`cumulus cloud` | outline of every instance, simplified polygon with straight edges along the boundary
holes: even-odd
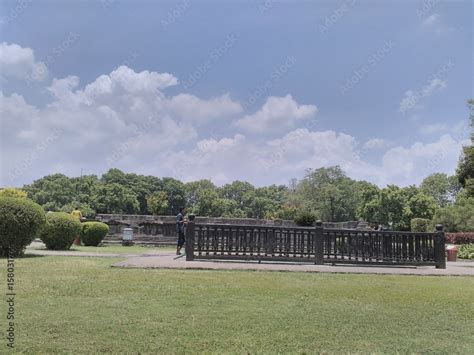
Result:
[[[41,81],[45,79],[48,75],[48,70],[46,66],[43,62],[35,60],[34,51],[30,48],[26,47],[22,47],[17,44],[9,44],[3,41],[0,45],[0,74],[4,79],[11,78],[26,80]]]
[[[293,128],[300,122],[314,117],[317,112],[317,107],[313,105],[299,105],[290,94],[283,97],[269,97],[260,110],[250,115],[245,116],[234,123],[235,126],[248,132],[254,133],[275,132],[283,132]]]
[[[376,137],[361,143],[349,134],[333,131],[315,131],[307,128],[298,128],[299,124],[313,118],[317,112],[316,106],[298,104],[290,94],[284,97],[269,97],[260,109],[252,114],[243,115],[242,105],[227,93],[207,99],[186,93],[168,94],[167,89],[177,84],[179,80],[171,74],[148,71],[137,72],[126,66],[121,66],[108,74],[102,75],[88,83],[82,83],[76,75],[52,80],[47,88],[53,99],[47,104],[36,106],[29,103],[21,95],[0,93],[1,141],[1,163],[0,185],[20,185],[47,174],[59,172],[78,176],[82,167],[86,173],[102,173],[112,167],[138,173],[177,177],[186,181],[208,178],[221,185],[236,179],[247,180],[255,184],[286,183],[292,178],[302,176],[306,169],[340,165],[352,178],[369,180],[380,185],[391,183],[403,185],[417,183],[425,176],[435,171],[453,173],[465,137],[454,133],[466,130],[461,127],[429,143],[418,142],[408,147],[400,146],[394,147],[382,139]],[[384,156],[379,162],[369,161],[360,153],[368,149],[379,149]],[[427,96],[443,86],[440,82],[431,82],[421,90]],[[218,136],[210,133],[214,126],[222,123],[230,127]],[[235,128],[242,129],[246,133],[238,133]],[[260,134],[256,140],[254,133]]]

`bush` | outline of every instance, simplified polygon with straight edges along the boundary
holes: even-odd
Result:
[[[474,243],[474,232],[461,232],[457,233],[446,233],[446,241],[447,243],[456,244],[467,244]]]
[[[430,221],[428,219],[420,218],[413,218],[411,221],[411,231],[414,232],[427,232],[428,230],[429,225]]]
[[[81,232],[81,224],[78,219],[64,212],[52,212],[46,214],[46,226],[41,234],[41,239],[48,249],[57,250],[64,250],[70,248],[74,240]]]
[[[43,209],[37,204],[32,201],[24,198],[0,197],[0,256],[10,256],[14,257],[22,255],[26,247],[38,236],[45,224],[45,215]]]
[[[470,243],[472,244],[467,244],[463,245],[458,249],[457,256],[462,259],[474,259],[474,244]]]
[[[0,197],[4,197],[21,198],[25,198],[27,197],[27,193],[23,190],[15,188],[3,188],[5,189],[0,189]]]
[[[81,235],[81,240],[85,246],[98,246],[108,233],[109,231],[109,227],[107,224],[100,222],[86,222],[82,224]]]
[[[315,214],[311,212],[307,211],[303,211],[298,214],[294,220],[295,223],[299,226],[313,226],[313,225],[317,218]]]

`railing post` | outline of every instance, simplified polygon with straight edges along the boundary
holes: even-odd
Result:
[[[315,233],[314,247],[315,255],[315,264],[318,265],[322,265],[323,263],[324,252],[323,247],[324,249],[323,236],[323,227],[322,223],[319,219],[317,222],[316,220]]]
[[[194,259],[194,247],[195,231],[195,227],[194,216],[190,214],[189,218],[189,222],[187,224],[186,228],[185,243],[186,261],[193,261]]]
[[[446,269],[445,243],[445,233],[441,224],[437,224],[439,225],[436,225],[436,232],[434,240],[434,249],[436,264],[436,268],[445,269]]]

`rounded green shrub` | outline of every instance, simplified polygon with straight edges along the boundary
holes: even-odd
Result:
[[[427,232],[430,222],[428,219],[420,218],[413,218],[411,221],[411,231],[414,232]]]
[[[0,197],[0,255],[14,257],[22,255],[26,247],[38,236],[45,224],[45,215],[43,209],[37,204],[32,201],[25,198]]]
[[[79,220],[71,215],[63,212],[52,212],[46,214],[46,226],[41,234],[41,239],[45,244],[47,249],[56,250],[64,250],[70,248],[75,238],[80,235],[81,229],[81,224]]]
[[[309,211],[303,211],[299,213],[298,213],[294,220],[295,224],[299,226],[313,226],[314,223],[317,219],[316,215],[313,213]]]
[[[109,227],[106,223],[98,222],[90,221],[92,222],[86,222],[82,223],[81,238],[82,243],[86,246],[98,246],[108,233],[109,231]]]

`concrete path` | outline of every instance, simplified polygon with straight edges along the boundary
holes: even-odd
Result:
[[[422,275],[431,275],[474,276],[474,262],[465,261],[451,262],[447,262],[447,269],[437,269],[432,266],[422,266],[418,267],[410,266],[405,267],[385,266],[339,265],[320,265],[296,263],[283,263],[263,262],[259,264],[258,262],[222,261],[197,261],[187,262],[184,256],[175,260],[175,255],[144,255],[131,257],[124,261],[113,264],[114,267],[137,268],[178,269],[222,270],[242,270],[265,271],[305,272],[328,273],[347,273],[370,274]]]

